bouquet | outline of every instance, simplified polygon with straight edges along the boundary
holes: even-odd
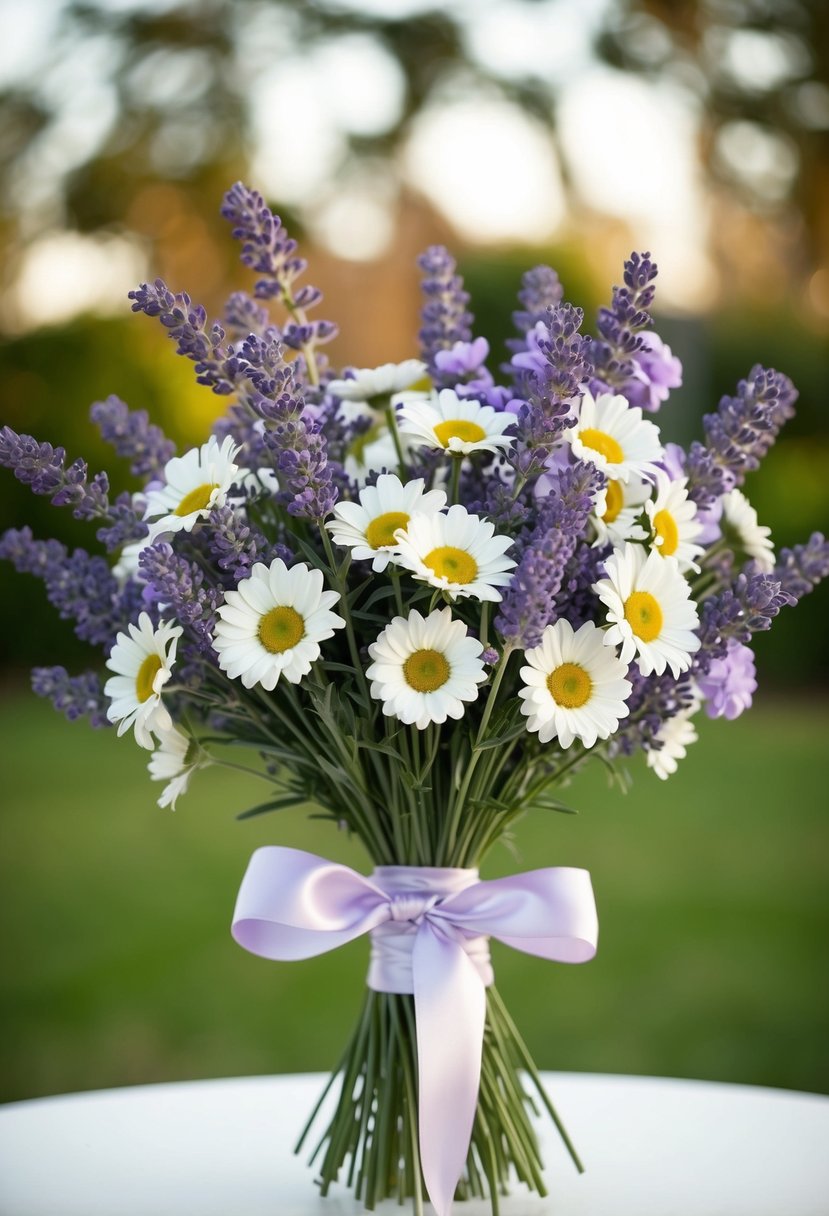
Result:
[[[488,938],[551,960],[582,963],[595,953],[598,923],[586,871],[553,867],[482,882],[477,869],[495,842],[527,811],[562,809],[557,790],[577,767],[597,761],[623,781],[625,758],[641,749],[657,778],[668,778],[695,738],[694,715],[733,719],[749,707],[756,684],[751,638],[829,572],[829,546],[820,535],[779,555],[740,487],[792,415],[796,392],[786,375],[756,366],[703,422],[703,439],[685,450],[664,440],[654,416],[681,382],[681,364],[650,326],[656,267],[648,254],[633,254],[589,337],[553,270],[541,265],[524,274],[509,348],[494,377],[454,262],[441,246],[421,256],[424,299],[418,358],[369,369],[331,367],[322,350],[337,328],[308,316],[321,299],[282,224],[256,192],[237,183],[222,205],[256,286],[230,297],[221,323],[159,280],[130,292],[134,310],[159,321],[202,383],[229,403],[204,444],[179,456],[158,427],[113,396],[92,406],[92,420],[140,482],[135,492],[111,497],[108,478],[46,443],[2,429],[0,461],[33,489],[92,524],[107,557],[11,529],[0,540],[0,556],[43,580],[50,601],[105,658],[109,678],[37,667],[32,686],[67,715],[133,735],[162,789],[158,804],[175,808],[197,770],[248,755],[269,791],[248,817],[303,803],[361,841],[374,868],[367,876],[304,852],[274,846],[255,853],[239,893],[232,933],[245,948],[274,959],[305,958],[369,933],[372,951],[364,1009],[335,1076],[340,1089],[314,1154],[323,1193],[342,1176],[370,1209],[385,1196],[411,1197],[418,1213],[427,1193],[442,1216],[457,1196],[490,1196],[493,1211],[512,1176],[545,1194],[532,1116],[540,1102],[568,1142],[525,1045],[494,987]]]

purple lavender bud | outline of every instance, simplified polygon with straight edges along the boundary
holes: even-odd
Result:
[[[738,642],[730,640],[724,657],[711,661],[707,671],[698,678],[698,688],[705,700],[705,711],[708,717],[713,719],[723,717],[731,721],[751,706],[753,694],[757,687],[754,653],[750,648]]]
[[[126,404],[115,395],[111,395],[104,401],[95,402],[90,408],[90,418],[98,427],[103,439],[114,447],[117,454],[131,461],[130,471],[137,477],[161,476],[166,464],[176,453],[175,445],[165,437],[161,429],[150,422],[146,411],[130,411]]]
[[[546,322],[548,311],[557,308],[563,297],[563,288],[556,272],[546,265],[540,265],[522,274],[522,287],[517,296],[522,308],[513,312],[513,321],[516,329],[521,337],[507,340],[507,347],[515,354],[527,349],[529,336],[539,322]]]
[[[814,533],[805,545],[799,545],[781,550],[772,576],[780,581],[781,592],[789,596],[792,603],[796,602],[812,591],[821,581],[829,576],[829,544],[820,533]]]
[[[297,254],[297,242],[289,237],[279,217],[270,211],[261,194],[238,181],[225,195],[220,213],[233,224],[232,236],[242,243],[241,262],[261,277],[256,282],[253,295],[259,300],[280,299],[291,315],[292,320],[282,333],[285,343],[295,349],[329,342],[339,332],[332,321],[307,323],[302,313],[322,301],[322,294],[317,288],[306,285],[294,292],[293,283],[306,270],[307,262]]]
[[[60,618],[74,621],[74,631],[80,639],[101,647],[108,653],[119,631],[125,629],[135,605],[135,588],[121,589],[105,558],[90,555],[83,549],[76,549],[70,554],[62,543],[55,540],[40,541],[34,539],[29,527],[18,530],[10,529],[0,537],[0,559],[11,561],[19,573],[27,573],[43,580],[49,602],[58,610]]]
[[[199,655],[210,655],[212,647],[212,636],[217,610],[224,598],[222,589],[206,585],[205,576],[199,565],[176,553],[170,544],[162,542],[143,549],[139,557],[139,567],[151,601],[165,604],[165,614],[172,614],[185,631],[186,639]]]
[[[188,293],[172,293],[162,279],[158,277],[152,285],[145,283],[127,294],[133,302],[131,310],[144,312],[148,317],[157,317],[168,332],[168,336],[175,341],[177,353],[192,361],[195,365],[198,383],[206,385],[219,395],[229,395],[234,389],[233,378],[229,376],[225,365],[229,353],[224,345],[225,331],[218,322],[213,322],[208,329],[205,308],[193,304]]]
[[[593,507],[593,497],[605,480],[592,464],[577,462],[556,474],[556,489],[546,498],[539,501],[536,526],[517,545],[520,558],[511,583],[505,592],[495,625],[505,639],[529,647],[538,645],[545,626],[558,620],[560,604],[559,597],[564,581],[573,570],[571,563]]]
[[[700,625],[697,631],[702,642],[694,661],[694,670],[698,673],[707,673],[712,662],[725,657],[731,640],[747,646],[753,633],[768,630],[781,608],[793,602],[789,594],[781,591],[781,583],[774,577],[759,573],[741,573],[730,586],[702,603]]]
[[[89,481],[86,462],[78,459],[66,469],[64,449],[36,441],[32,436],[19,434],[6,425],[0,432],[0,465],[12,469],[16,478],[29,486],[35,494],[51,497],[52,505],[72,507],[75,518],[86,520],[107,517],[110,509],[108,497],[109,483],[105,473],[99,472]]]
[[[743,483],[746,474],[758,468],[763,457],[775,441],[785,421],[793,416],[797,392],[789,378],[773,369],[766,369],[758,364],[753,367],[747,378],[738,384],[735,396],[723,396],[716,413],[707,415],[703,419],[705,445],[693,444],[688,457],[689,495],[700,506],[707,506],[713,498]]]
[[[268,309],[261,305],[246,292],[236,291],[230,295],[225,305],[224,320],[228,336],[233,340],[243,340],[251,334],[261,335],[271,324]]]
[[[690,676],[686,673],[675,679],[670,671],[657,675],[643,676],[634,663],[626,675],[634,687],[627,701],[629,716],[622,721],[613,740],[613,752],[629,756],[640,749],[653,750],[660,746],[657,736],[666,722],[693,705],[694,695]]]
[[[641,254],[634,252],[624,264],[624,286],[613,287],[611,307],[598,310],[597,325],[600,337],[591,342],[590,358],[594,368],[594,377],[590,388],[595,392],[613,390],[621,392],[623,384],[636,378],[635,353],[642,348],[641,331],[651,326],[650,308],[655,294],[654,281],[657,275],[657,267],[647,252]]]
[[[83,717],[88,717],[92,728],[104,728],[112,725],[107,716],[107,709],[110,702],[103,692],[98,674],[92,670],[71,678],[64,667],[50,667],[37,667],[32,670],[31,677],[32,688],[36,695],[50,699],[56,709],[63,713],[71,722]]]
[[[483,663],[488,666],[495,666],[498,662],[500,658],[499,652],[495,648],[489,647],[483,650],[480,657]]]
[[[245,515],[226,504],[212,510],[206,521],[209,548],[220,569],[230,575],[234,584],[249,576],[252,566],[259,561],[267,565],[278,556],[289,565],[293,556],[285,545],[272,545],[263,534],[247,522]]]
[[[469,295],[464,289],[462,278],[456,272],[456,263],[444,246],[432,246],[418,258],[418,265],[423,272],[422,289],[425,299],[421,314],[422,325],[419,334],[422,359],[427,365],[436,387],[452,387],[451,377],[445,377],[436,364],[436,356],[439,351],[451,349],[457,342],[468,343],[472,340],[471,325],[474,317],[468,310]]]

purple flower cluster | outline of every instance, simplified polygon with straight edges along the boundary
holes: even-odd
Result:
[[[117,635],[137,613],[140,601],[140,590],[130,583],[122,590],[103,557],[90,555],[83,549],[76,549],[70,554],[65,545],[55,540],[35,540],[28,527],[19,530],[9,529],[0,538],[0,559],[11,561],[18,572],[33,575],[43,581],[49,602],[57,609],[61,618],[74,621],[74,631],[80,639],[101,647],[108,653]]]
[[[548,311],[545,321],[538,322],[532,332],[530,349],[513,357],[513,364],[522,370],[517,388],[524,400],[510,405],[518,420],[519,449],[512,461],[517,471],[526,479],[541,474],[563,433],[573,422],[572,408],[590,368],[588,360],[591,341],[579,332],[583,319],[583,312],[567,303]]]
[[[144,283],[127,294],[133,302],[132,310],[158,319],[176,345],[176,352],[195,363],[198,383],[208,386],[218,395],[228,395],[234,391],[234,379],[226,366],[229,353],[224,344],[225,331],[217,321],[208,326],[206,310],[200,305],[194,305],[188,293],[173,293],[160,277],[151,284]]]
[[[86,462],[78,458],[67,469],[65,449],[46,443],[40,443],[31,436],[18,434],[10,426],[4,426],[0,432],[0,465],[12,469],[17,480],[29,486],[36,495],[50,496],[53,506],[72,506],[74,516],[84,521],[107,517],[109,508],[108,492],[110,483],[104,472],[96,473],[90,482]]]
[[[489,351],[489,343],[485,338],[479,337],[470,342],[457,341],[451,348],[438,350],[434,357],[434,365],[441,382],[455,389],[459,396],[486,400],[494,385],[492,376],[485,364]]]
[[[147,411],[131,411],[121,399],[111,394],[105,401],[95,402],[90,408],[90,418],[97,425],[104,440],[113,446],[118,455],[131,461],[130,470],[134,476],[147,478],[160,475],[166,464],[176,453],[175,445],[163,433],[160,427],[149,422]]]
[[[144,600],[164,604],[166,612],[171,614],[184,629],[188,640],[202,656],[212,656],[212,635],[216,620],[216,612],[223,600],[223,589],[209,585],[199,565],[174,551],[169,543],[161,542],[142,549],[139,559],[139,568],[146,585]]]
[[[684,674],[676,679],[669,670],[660,675],[643,676],[634,663],[628,670],[627,677],[632,684],[632,692],[627,701],[629,716],[622,721],[613,741],[613,750],[628,757],[639,750],[657,750],[661,746],[656,737],[665,723],[691,707],[694,701],[694,694],[690,675]]]
[[[521,337],[507,339],[507,347],[514,355],[528,350],[528,338],[539,323],[545,323],[549,311],[558,307],[563,297],[563,288],[556,271],[545,265],[539,265],[523,274],[521,288],[518,293],[518,298],[521,308],[513,312],[512,316],[515,327]],[[504,370],[511,370],[509,366]]]
[[[244,514],[225,504],[212,510],[206,521],[206,531],[210,551],[219,569],[229,574],[234,584],[247,577],[253,565],[258,562],[268,564],[278,556],[288,565],[293,561],[293,554],[283,545],[274,545],[260,532],[247,522]]]
[[[31,674],[32,688],[36,695],[50,699],[55,708],[71,721],[86,717],[94,729],[111,726],[106,712],[110,702],[104,693],[97,672],[90,671],[71,677],[63,666],[49,667],[35,667]]]
[[[337,335],[337,327],[331,322],[323,320],[308,322],[304,312],[322,301],[322,294],[316,287],[305,285],[295,292],[293,285],[306,268],[306,260],[297,255],[297,242],[289,237],[278,216],[271,212],[258,192],[238,181],[225,195],[220,213],[233,224],[233,237],[242,242],[241,262],[260,276],[254,287],[255,298],[265,300],[279,298],[293,319],[282,329],[282,338],[286,345],[298,350],[328,342]]]
[[[772,621],[783,607],[793,602],[791,597],[781,590],[781,584],[775,577],[759,573],[740,573],[730,586],[705,601],[702,606],[699,630],[701,646],[694,660],[694,672],[706,674],[712,663],[725,658],[731,641],[747,645],[753,633],[768,630]]]
[[[526,648],[538,645],[545,627],[558,619],[558,599],[566,578],[578,576],[571,564],[593,507],[593,498],[605,480],[593,465],[578,461],[570,467],[561,470],[553,477],[554,485],[549,495],[538,503],[537,524],[521,539],[520,558],[511,583],[505,592],[495,624],[505,639]]]
[[[705,711],[708,717],[714,719],[722,717],[732,721],[751,706],[753,694],[757,687],[755,662],[753,650],[732,638],[728,643],[725,655],[709,662],[707,671],[700,675],[698,682],[699,691],[705,699]]]
[[[436,387],[452,387],[452,374],[445,376],[437,365],[436,356],[439,351],[449,350],[457,343],[469,343],[472,339],[471,325],[474,317],[468,310],[469,296],[464,289],[462,278],[456,273],[456,263],[444,246],[432,246],[418,258],[418,264],[423,273],[422,289],[425,299],[421,314],[421,328],[419,334],[422,358],[427,365]]]
[[[699,507],[706,507],[722,494],[741,484],[746,474],[758,468],[763,457],[775,441],[785,421],[793,416],[797,392],[788,376],[756,364],[746,379],[740,381],[735,395],[722,397],[716,413],[706,415],[703,420],[705,443],[694,442],[688,452],[687,465],[689,480],[689,494]]]
[[[814,533],[805,545],[799,545],[781,550],[772,576],[780,581],[781,592],[787,595],[793,603],[807,595],[824,579],[829,577],[829,542],[819,533]]]
[[[647,251],[641,254],[634,251],[624,265],[624,286],[614,286],[610,307],[598,310],[597,327],[600,337],[591,341],[590,357],[594,370],[590,388],[595,392],[617,391],[627,396],[626,390],[641,383],[642,366],[634,357],[643,347],[642,331],[650,327],[651,317],[648,311],[654,299],[657,268]]]

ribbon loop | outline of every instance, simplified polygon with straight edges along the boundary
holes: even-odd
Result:
[[[418,1057],[419,1123],[421,1162],[427,1189],[438,1216],[448,1216],[468,1152],[478,1095],[486,1008],[485,987],[493,981],[487,939],[491,936],[516,949],[547,959],[572,963],[588,961],[596,952],[598,921],[588,872],[568,867],[542,869],[492,881],[480,881],[476,870],[401,866],[378,867],[369,879],[348,868],[299,850],[271,846],[254,852],[239,891],[231,930],[235,940],[247,950],[267,958],[286,961],[314,957],[369,932],[373,948],[367,984],[376,991],[414,994]]]

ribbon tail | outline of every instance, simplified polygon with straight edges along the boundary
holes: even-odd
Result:
[[[414,992],[417,1034],[419,1102],[419,1138],[422,1169],[429,1196],[438,1216],[449,1216],[455,1192],[467,1158],[478,1098],[486,1008],[485,988],[477,971],[458,941],[426,920],[419,927],[413,951]]]

